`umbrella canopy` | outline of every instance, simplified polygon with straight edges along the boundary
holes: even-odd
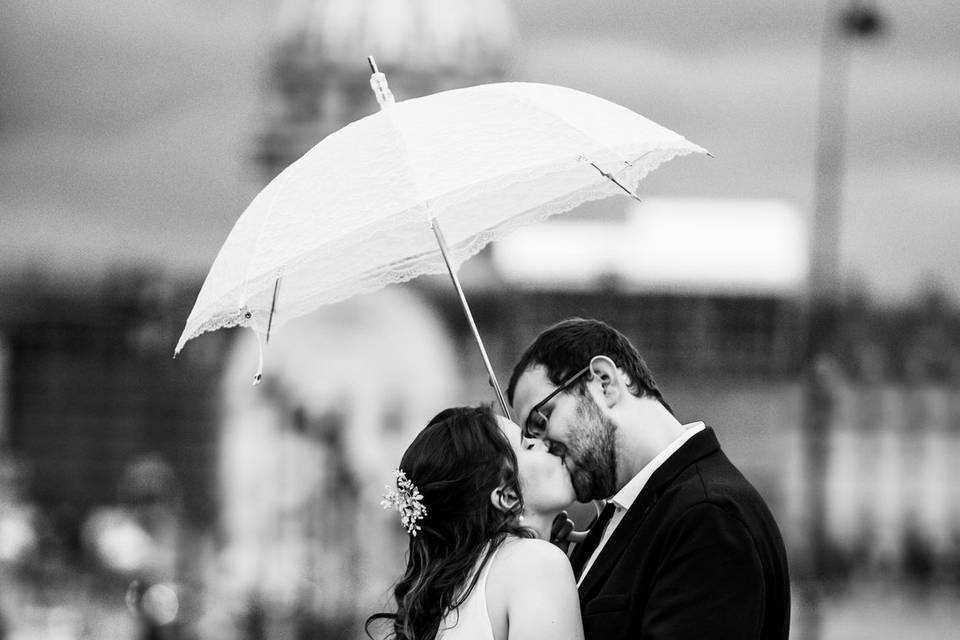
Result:
[[[443,228],[452,262],[457,266],[491,242],[522,225],[563,212],[587,201],[631,190],[647,173],[676,156],[705,150],[673,132],[621,106],[583,92],[557,86],[528,83],[496,83],[438,93],[393,104],[391,95],[384,102],[388,107],[330,134],[271,181],[243,212],[215,259],[176,347],[178,353],[187,341],[209,330],[240,325],[265,333],[321,305],[447,269],[432,226]]]

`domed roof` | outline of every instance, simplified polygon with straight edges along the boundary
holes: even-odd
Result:
[[[466,77],[502,74],[512,52],[515,33],[513,17],[505,0],[286,0],[281,7],[277,27],[277,43],[289,52],[296,50],[303,63],[322,68],[341,67],[345,70],[362,73],[367,69],[366,56],[373,55],[382,70],[401,69],[416,72],[438,73],[447,70]]]
[[[386,73],[395,96],[399,101],[443,90],[501,80],[514,51],[515,33],[513,18],[506,0],[285,0],[279,9],[263,104],[263,128],[257,139],[256,159],[268,180],[329,133],[378,108],[369,84],[368,56],[374,56],[380,70]]]

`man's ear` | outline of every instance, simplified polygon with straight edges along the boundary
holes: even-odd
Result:
[[[502,486],[491,491],[490,498],[492,505],[497,509],[506,513],[513,511],[519,502],[519,498],[514,491]]]
[[[604,355],[593,356],[590,362],[590,368],[593,378],[599,381],[603,401],[608,408],[613,407],[629,392],[625,378],[616,365],[610,358]]]

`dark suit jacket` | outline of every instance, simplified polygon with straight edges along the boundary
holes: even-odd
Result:
[[[586,574],[579,591],[586,640],[644,639],[648,640],[715,639],[744,640],[786,640],[789,631],[790,593],[786,555],[779,529],[761,496],[722,452],[713,430],[708,428],[692,437],[653,474]]]

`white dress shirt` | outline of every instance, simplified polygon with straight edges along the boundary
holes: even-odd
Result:
[[[646,465],[619,491],[610,500],[615,506],[615,510],[605,530],[597,547],[584,566],[578,581],[579,586],[614,531],[655,471],[661,467],[678,449],[692,437],[705,429],[705,425],[702,421],[684,425],[684,432],[657,455]]]

